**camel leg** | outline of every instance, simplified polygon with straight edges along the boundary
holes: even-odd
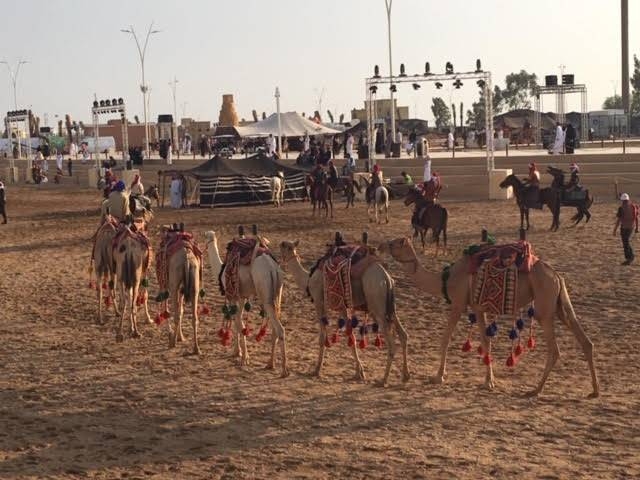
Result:
[[[478,319],[478,323],[480,332],[480,340],[483,350],[485,353],[489,352],[489,340],[486,334],[486,314],[482,312],[475,311],[476,317]],[[492,366],[492,361],[486,365],[486,374],[485,378],[484,387],[490,390],[494,390],[495,384]]]
[[[378,384],[383,387],[387,386],[388,379],[395,354],[396,349],[395,340],[393,335],[392,326],[385,320],[383,320],[382,323],[378,323],[382,330],[383,336],[387,346],[387,358],[384,375]]]
[[[332,194],[330,194],[328,200],[330,211],[330,218],[334,219],[333,218],[333,207],[332,198]]]
[[[327,326],[321,321],[325,314],[323,302],[314,301],[314,305],[316,309],[317,316],[319,328],[319,352],[317,361],[316,366],[311,376],[320,377],[323,364],[326,347],[325,344],[326,340],[328,337],[327,330]]]
[[[100,279],[96,274],[96,281],[97,289],[96,293],[98,305],[98,308],[97,321],[99,324],[103,324],[103,296],[102,292],[101,283],[102,279]]]
[[[439,369],[435,376],[429,377],[429,382],[433,384],[440,384],[444,382],[444,378],[446,374],[446,362],[447,352],[453,331],[460,318],[465,307],[465,304],[453,304],[449,313],[449,318],[441,339],[440,354],[440,364]]]
[[[282,378],[288,377],[290,373],[288,368],[286,352],[286,333],[284,327],[277,317],[275,309],[273,305],[265,305],[265,309],[272,326],[273,336],[273,346],[274,350],[273,355],[275,352],[275,346],[279,340],[280,345],[282,366],[281,377]],[[274,361],[273,356],[271,361]]]
[[[559,357],[560,353],[555,334],[552,314],[545,312],[541,312],[539,318],[537,315],[536,318],[542,327],[547,347],[547,353],[545,367],[542,377],[535,389],[527,393],[525,397],[532,397],[537,395],[541,392],[548,377]],[[538,307],[539,303],[538,301],[535,306]]]
[[[402,350],[403,360],[403,364],[402,381],[407,382],[410,378],[410,372],[408,366],[408,335],[403,325],[400,321],[396,314],[394,317],[394,325],[399,338]]]
[[[170,335],[170,348],[175,348],[177,343],[179,333],[181,328],[180,323],[179,293],[177,289],[171,293],[170,300],[171,306],[173,310],[173,316],[174,326],[173,331]]]
[[[116,341],[121,343],[124,339],[123,329],[125,312],[126,310],[126,298],[124,285],[121,283],[119,288],[120,294],[120,298],[122,302],[119,327],[116,336]]]
[[[238,304],[239,303],[235,303],[237,310],[237,312],[233,319],[237,336],[238,341],[239,357],[239,362],[242,367],[249,364],[248,352],[246,338],[242,332],[244,323],[242,319],[243,306]]]
[[[114,312],[118,315],[120,314],[119,307],[119,303],[117,302],[117,298],[116,277],[114,272],[110,276],[109,284],[108,282],[109,293],[111,297],[114,308]]]
[[[184,296],[178,293],[178,301],[177,299],[178,309],[179,319],[178,323],[177,342],[185,342],[185,339],[182,328],[182,320],[184,313]]]
[[[198,328],[199,322],[198,311],[198,307],[197,296],[198,292],[197,291],[192,303],[192,324],[194,340],[193,341],[193,355],[201,355],[202,352],[199,346]]]
[[[131,300],[131,318],[130,333],[133,338],[139,338],[140,334],[137,327],[137,308],[136,301],[139,289],[139,285],[134,284],[132,289]]]
[[[386,203],[385,204],[385,214],[386,222],[388,225],[389,221],[389,206],[388,202]]]

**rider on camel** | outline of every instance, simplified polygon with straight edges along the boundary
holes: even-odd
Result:
[[[570,179],[566,186],[566,191],[568,192],[581,190],[579,175],[579,167],[576,163],[572,163],[569,168],[571,174]]]
[[[539,196],[540,174],[538,170],[535,162],[531,162],[533,163],[529,163],[529,172],[528,177],[524,180],[524,184],[528,186],[526,194],[527,202],[530,205],[535,208],[541,208]]]

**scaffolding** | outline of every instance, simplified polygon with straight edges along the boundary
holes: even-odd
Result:
[[[100,168],[99,141],[99,116],[103,115],[120,113],[123,144],[122,149],[123,160],[125,164],[128,159],[128,124],[125,104],[122,98],[110,100],[102,100],[98,103],[97,98],[93,101],[92,111],[94,142],[94,150],[96,161],[96,168]]]
[[[581,111],[580,138],[582,142],[588,140],[588,115],[587,92],[586,84],[573,84],[571,85],[537,86],[534,91],[535,96],[534,117],[535,143],[543,149],[541,130],[543,103],[543,99],[544,95],[554,95],[556,104],[557,122],[563,124],[566,122],[565,101],[565,95],[572,93],[580,93],[581,97]]]
[[[371,165],[375,165],[375,140],[374,135],[376,118],[375,113],[375,98],[378,85],[393,85],[402,83],[419,84],[429,82],[440,82],[470,80],[482,81],[483,94],[485,105],[486,158],[487,164],[487,172],[495,169],[494,156],[493,127],[493,97],[491,77],[491,73],[480,69],[472,72],[437,74],[428,73],[411,75],[402,74],[390,77],[377,75],[366,79],[366,97],[368,105],[367,112],[367,131],[369,151],[369,158]],[[391,108],[396,108],[392,103]]]

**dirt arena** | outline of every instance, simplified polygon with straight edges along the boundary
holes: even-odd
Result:
[[[249,342],[252,366],[238,368],[215,334],[221,323],[220,298],[207,264],[204,283],[215,316],[201,320],[202,357],[187,356],[192,336],[189,317],[185,331],[187,343],[169,351],[166,329],[142,323],[142,338],[116,343],[112,311],[106,325],[95,324],[95,294],[87,288],[91,241],[98,219],[99,193],[68,186],[63,188],[7,187],[9,224],[0,226],[0,478],[184,478],[195,479],[222,478],[407,478],[571,478],[610,479],[640,478],[640,325],[638,266],[624,267],[620,238],[611,236],[616,204],[595,204],[589,226],[568,229],[570,210],[564,210],[561,231],[549,235],[550,213],[532,213],[533,229],[529,236],[537,254],[565,276],[577,315],[594,344],[601,385],[601,398],[587,401],[592,383],[577,343],[564,326],[557,322],[561,358],[538,399],[524,399],[522,394],[536,385],[544,364],[544,340],[511,370],[505,366],[509,344],[507,322],[502,323],[494,346],[496,391],[483,391],[484,367],[476,354],[461,353],[468,322],[461,321],[450,348],[447,383],[436,387],[428,384],[427,377],[435,373],[446,305],[443,299],[424,295],[405,280],[400,266],[387,258],[389,271],[396,281],[398,313],[409,332],[411,381],[401,384],[397,362],[392,371],[389,388],[377,387],[373,380],[382,377],[385,352],[369,348],[362,353],[367,383],[352,382],[353,362],[344,341],[328,350],[323,379],[308,377],[317,356],[317,328],[312,306],[287,273],[282,317],[287,329],[290,378],[280,379],[277,372],[263,370],[269,355],[269,342]],[[204,243],[203,231],[215,229],[222,245],[234,235],[238,224],[256,224],[272,242],[300,238],[303,262],[308,269],[337,229],[353,240],[368,228],[372,244],[408,233],[410,213],[400,202],[393,202],[391,224],[379,226],[368,225],[363,204],[347,214],[339,204],[333,222],[311,218],[308,204],[288,204],[283,208],[260,207],[207,210],[160,210],[151,228],[155,245],[159,223],[182,222]],[[519,219],[513,202],[447,203],[449,211],[450,261],[466,246],[477,241],[484,226],[502,242],[516,239]],[[423,256],[424,267],[439,272],[444,260]],[[152,277],[150,293],[154,297],[158,289]]]

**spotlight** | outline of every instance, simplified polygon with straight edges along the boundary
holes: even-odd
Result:
[[[121,105],[125,104],[124,103],[123,97],[122,99],[121,96],[118,100],[118,104]]]
[[[111,102],[108,98],[106,101],[105,99],[105,106],[111,106]]]
[[[478,87],[483,88],[485,87],[485,81],[481,79],[476,82],[478,86]]]
[[[93,107],[95,108],[99,106],[98,101],[94,100],[93,103]]]
[[[453,84],[454,85],[456,89],[460,89],[460,88],[463,84],[460,79],[456,79]]]
[[[479,73],[483,71],[481,67],[481,63],[480,59],[477,59],[476,62],[476,69],[475,73]]]
[[[425,69],[424,76],[428,76],[431,75],[430,68],[430,64],[431,63],[427,62],[425,64]]]
[[[407,76],[405,72],[405,67],[404,63],[401,63],[400,66],[400,77],[405,77]]]
[[[447,62],[446,65],[446,74],[452,74],[454,69],[452,64],[451,62]]]
[[[370,92],[375,95],[377,92],[378,87],[374,85],[370,87],[369,88]]]
[[[105,105],[105,104],[104,100],[100,100],[99,105],[100,107],[104,107]]]
[[[435,85],[437,89],[441,89],[443,86],[444,85],[440,82],[436,82]]]
[[[374,68],[374,78],[380,78],[379,70],[379,66],[377,65],[375,65]]]
[[[119,103],[117,103],[117,99],[113,98],[111,101],[111,105],[114,106],[115,106]]]
[[[417,90],[421,88],[421,85],[417,83],[413,83],[412,86],[414,90]]]
[[[390,91],[395,93],[396,91],[397,93],[397,88],[395,84],[392,84],[390,87]]]

